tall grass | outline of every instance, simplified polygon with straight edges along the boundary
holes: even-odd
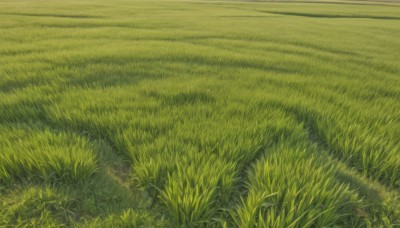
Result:
[[[0,162],[1,166],[0,179],[2,183],[11,183],[20,180],[24,181],[28,180],[30,181],[39,180],[47,182],[53,182],[57,181],[68,182],[83,182],[97,170],[96,160],[94,155],[89,146],[87,141],[76,136],[63,133],[53,133],[48,130],[40,131],[34,130],[23,126],[19,128],[2,127],[0,143],[1,147]]]
[[[270,152],[266,157],[256,164],[253,171],[249,173],[249,192],[245,200],[243,198],[243,206],[238,208],[236,214],[234,214],[235,222],[239,227],[310,227],[315,226],[319,227],[332,226],[343,220],[352,213],[351,208],[352,204],[357,204],[357,200],[352,194],[346,186],[336,183],[334,176],[334,168],[320,165],[315,157],[310,157],[303,151],[293,151],[283,147],[270,150]]]
[[[0,202],[0,226],[76,226],[91,227],[134,226],[211,227],[390,227],[400,224],[399,192],[400,182],[399,57],[400,49],[399,8],[396,3],[370,2],[361,4],[345,1],[331,3],[327,1],[288,3],[271,2],[135,1],[84,0],[63,2],[0,2]]]

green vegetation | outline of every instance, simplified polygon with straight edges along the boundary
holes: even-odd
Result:
[[[253,2],[249,1],[143,1],[106,0],[38,1],[0,1],[0,226],[161,227],[386,227],[400,225],[400,41],[400,3],[386,1]]]

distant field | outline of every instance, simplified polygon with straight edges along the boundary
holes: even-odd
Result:
[[[396,1],[315,1],[273,2],[251,1],[138,1],[108,0],[28,1],[0,0],[0,227],[28,226],[135,227],[381,227],[400,226],[400,3]]]

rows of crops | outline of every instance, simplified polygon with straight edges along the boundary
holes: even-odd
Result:
[[[0,226],[21,226],[168,227],[388,227],[400,224],[400,38],[400,3],[381,1],[292,2],[158,1],[91,0],[77,1],[0,1]]]

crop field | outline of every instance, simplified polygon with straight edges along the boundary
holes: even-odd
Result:
[[[400,2],[393,0],[272,1],[150,0],[0,0],[0,227],[305,227],[400,227]]]

